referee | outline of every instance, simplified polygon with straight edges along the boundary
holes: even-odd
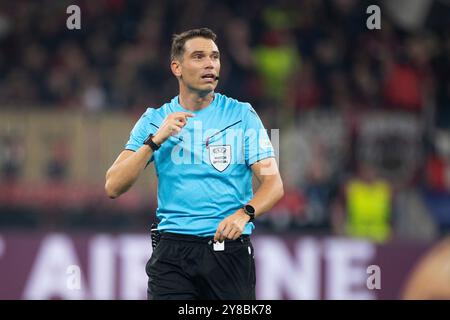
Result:
[[[158,228],[161,238],[146,266],[149,299],[255,299],[255,286],[256,280],[253,248],[249,237],[254,227],[252,222],[269,209],[283,196],[283,186],[275,159],[274,151],[263,125],[250,103],[243,103],[214,91],[219,80],[220,64],[220,55],[216,42],[216,35],[206,27],[187,31],[173,37],[171,52],[171,70],[179,82],[179,95],[159,108],[148,108],[132,129],[129,140],[121,153],[106,174],[105,191],[110,198],[117,198],[131,187],[149,162],[154,162],[158,181],[158,206],[157,210]],[[258,190],[253,195],[252,180],[253,173],[260,183]]]

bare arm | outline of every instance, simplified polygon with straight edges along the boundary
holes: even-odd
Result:
[[[128,190],[135,182],[144,168],[148,160],[153,155],[153,151],[149,146],[145,145],[135,152],[130,150],[126,150],[122,151],[111,167],[109,169],[106,174],[106,179],[105,190],[108,196],[113,199],[116,198]]]
[[[251,167],[253,172],[260,183],[259,187],[255,193],[253,199],[248,203],[255,208],[255,217],[256,217],[270,210],[284,195],[284,190],[282,181],[275,158],[268,158],[255,163]]]
[[[256,177],[261,184],[255,193],[253,199],[248,203],[255,208],[255,218],[268,211],[284,196],[284,190],[282,181],[275,158],[267,158],[253,164],[251,168]],[[218,227],[214,239],[216,241],[222,241],[225,239],[236,239],[243,233],[246,223],[251,219],[242,208],[223,220]]]

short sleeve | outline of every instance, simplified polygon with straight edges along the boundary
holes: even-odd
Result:
[[[244,126],[245,130],[244,134],[245,144],[245,161],[248,167],[254,163],[263,159],[275,156],[274,150],[269,137],[265,128],[263,124],[258,115],[251,105],[247,103],[245,104],[244,117]]]
[[[136,123],[130,133],[129,141],[125,145],[125,149],[135,151],[142,147],[143,143],[148,136],[152,133],[153,135],[156,131],[158,127],[153,126],[154,109],[149,108],[141,117]]]

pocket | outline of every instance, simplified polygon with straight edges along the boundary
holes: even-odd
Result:
[[[218,140],[223,138],[226,133],[226,130],[237,125],[238,124],[242,122],[242,120],[238,120],[240,121],[237,121],[216,132],[208,137],[206,137],[206,139],[203,144],[207,149],[213,142],[219,141]]]
[[[154,266],[157,261],[161,259],[161,255],[162,245],[161,245],[163,241],[159,240],[155,248],[153,250],[150,258],[147,262],[146,267],[147,274],[151,267]]]
[[[152,254],[150,258],[148,260],[145,266],[145,270],[148,277],[150,277],[150,267],[153,262],[154,258],[154,252],[152,252]]]

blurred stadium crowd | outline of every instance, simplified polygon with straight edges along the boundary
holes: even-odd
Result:
[[[450,230],[450,3],[446,1],[359,1],[355,0],[211,1],[202,0],[144,1],[103,0],[99,1],[1,1],[0,10],[0,108],[17,112],[44,111],[56,114],[67,110],[81,114],[87,119],[120,112],[134,122],[147,107],[158,107],[177,94],[177,84],[169,69],[170,35],[195,27],[208,26],[218,34],[222,68],[218,92],[253,104],[267,128],[279,129],[279,161],[286,192],[284,199],[258,222],[259,230],[330,233],[366,237],[382,242],[393,238],[431,240]],[[101,181],[91,189],[74,179],[70,172],[71,153],[66,143],[60,141],[46,151],[52,156],[42,172],[42,183],[29,189],[21,164],[33,157],[14,132],[5,127],[0,130],[0,211],[1,228],[18,227],[116,228],[140,228],[149,221],[156,204],[147,187],[144,196],[129,197],[121,202],[105,199]],[[82,30],[69,31],[66,27],[66,6],[77,3],[81,9]],[[381,30],[368,30],[366,7],[377,3],[381,9]]]

